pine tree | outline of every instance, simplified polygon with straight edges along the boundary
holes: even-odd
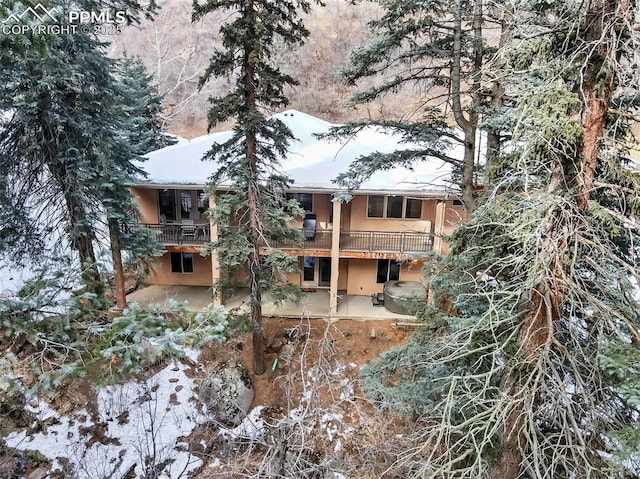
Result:
[[[481,119],[481,107],[488,112],[491,92],[485,90],[483,82],[487,82],[483,65],[493,49],[487,47],[483,38],[483,25],[497,22],[487,19],[482,0],[457,1],[452,4],[438,1],[396,1],[378,0],[384,13],[381,17],[368,23],[376,38],[371,44],[356,49],[351,55],[349,66],[343,70],[342,77],[347,84],[354,86],[363,79],[370,78],[377,81],[377,85],[352,97],[354,103],[364,103],[404,88],[415,93],[419,106],[415,109],[421,112],[417,121],[411,114],[400,120],[375,122],[402,134],[408,142],[417,143],[418,147],[387,154],[376,154],[361,158],[353,163],[348,171],[338,176],[338,184],[354,189],[373,172],[388,169],[399,164],[410,166],[416,162],[437,158],[451,164],[454,170],[454,181],[461,190],[461,197],[468,212],[472,211],[478,191],[476,164],[479,147],[477,134]],[[354,124],[336,131],[347,136],[363,124]],[[462,159],[448,152],[457,145],[463,145],[464,154]],[[498,85],[493,92],[496,102],[504,94]],[[461,131],[461,135],[454,132],[450,125],[452,119]],[[495,133],[492,137],[494,145],[499,140]],[[498,132],[490,128],[490,133]]]
[[[130,105],[125,92],[115,77],[116,63],[104,55],[104,44],[78,31],[67,34],[26,34],[22,36],[3,35],[0,55],[2,92],[0,106],[6,117],[0,135],[0,161],[4,174],[1,181],[7,211],[12,212],[13,227],[1,251],[15,261],[29,255],[36,259],[46,257],[48,249],[75,252],[87,289],[101,295],[104,289],[97,265],[96,242],[104,223],[105,209],[128,214],[133,211],[128,190],[133,175],[142,173],[133,163],[136,153],[130,141],[139,125],[133,124]],[[29,247],[34,244],[41,245],[39,249]]]
[[[174,144],[176,140],[163,132],[162,115],[162,98],[152,84],[152,77],[148,74],[140,61],[126,56],[118,62],[118,102],[122,114],[121,138],[130,148],[129,155],[141,155],[153,150]],[[143,260],[152,252],[153,241],[146,230],[136,227],[135,223],[139,215],[129,188],[122,188],[132,182],[128,173],[117,170],[112,173],[112,181],[106,183],[102,201],[106,217],[114,274],[114,289],[117,307],[124,308],[126,304],[126,296],[122,255],[122,250],[126,249],[130,257],[138,261]],[[116,180],[115,175],[120,175]]]
[[[176,140],[173,136],[166,134],[164,130],[163,105],[163,97],[159,94],[152,75],[148,73],[141,60],[126,54],[118,62],[118,79],[121,98],[120,103],[124,111],[124,115],[129,124],[126,129],[127,140],[134,150],[135,154],[142,155],[154,150],[175,144]]]
[[[451,239],[452,252],[444,262],[449,271],[433,280],[449,328],[434,338],[423,332],[401,350],[393,351],[364,375],[370,392],[409,411],[427,415],[430,426],[421,429],[420,466],[416,468],[418,477],[514,478],[623,478],[640,476],[640,432],[638,428],[640,373],[640,318],[638,313],[636,255],[637,216],[640,205],[638,177],[623,166],[630,141],[628,121],[637,118],[639,77],[632,65],[638,48],[637,16],[631,3],[595,1],[579,3],[565,2],[522,4],[513,17],[513,42],[503,50],[503,72],[516,104],[513,122],[503,125],[513,133],[512,143],[500,155],[490,194]]]
[[[309,34],[298,16],[300,12],[309,13],[310,3],[305,0],[283,0],[274,2],[269,0],[215,0],[202,3],[194,1],[193,19],[198,20],[211,12],[222,10],[232,14],[232,20],[220,26],[224,49],[215,51],[201,80],[201,86],[212,76],[235,77],[235,88],[223,96],[209,99],[212,106],[208,114],[209,129],[230,118],[236,119],[232,137],[223,144],[215,145],[206,155],[207,159],[218,162],[219,167],[210,180],[209,190],[214,193],[218,185],[229,183],[229,194],[218,195],[214,221],[218,224],[220,240],[214,246],[220,259],[222,275],[230,279],[233,270],[245,265],[249,275],[251,322],[253,333],[253,365],[256,375],[265,372],[264,341],[262,329],[262,296],[267,289],[278,298],[282,289],[289,290],[283,273],[297,267],[297,260],[271,248],[276,239],[293,235],[286,226],[291,220],[291,204],[286,201],[285,192],[291,182],[280,172],[279,163],[286,153],[293,134],[278,118],[266,118],[262,109],[273,109],[285,107],[289,103],[284,94],[284,87],[297,84],[294,79],[281,71],[273,63],[276,46],[295,46],[301,44]],[[270,254],[261,259],[259,251],[261,243],[270,248]]]

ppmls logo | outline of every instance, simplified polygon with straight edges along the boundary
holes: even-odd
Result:
[[[125,24],[127,20],[126,10],[117,10],[113,11],[107,10],[95,12],[91,11],[73,10],[61,13],[55,7],[47,8],[41,2],[18,13],[12,13],[2,21],[1,32],[6,35],[11,34],[23,35],[28,33],[35,34],[74,34],[79,32],[84,34],[105,35],[117,34],[121,32],[120,25]],[[62,22],[58,22],[58,17],[62,15]]]
[[[6,18],[2,23],[6,23],[12,20],[17,23],[18,23],[25,17],[29,16],[35,18],[37,18],[40,22],[44,22],[50,20],[56,22],[57,18],[58,11],[54,8],[48,9],[40,3],[39,3],[33,7],[27,7],[23,12],[19,14],[13,13]]]

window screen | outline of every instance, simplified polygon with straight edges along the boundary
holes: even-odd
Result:
[[[181,273],[182,271],[182,262],[181,253],[172,252],[170,253],[171,267],[171,272],[174,273]]]
[[[180,193],[181,217],[182,218],[190,218],[192,207],[192,202],[191,191],[185,190],[181,190]]]
[[[404,198],[403,196],[391,196],[387,198],[387,218],[402,218],[402,213]]]
[[[417,219],[421,218],[421,211],[422,201],[418,199],[407,198],[406,203],[406,209],[405,216],[406,218]]]
[[[208,199],[204,198],[203,199],[204,192],[203,190],[199,190],[196,192],[197,196],[197,204],[199,213],[203,213],[207,210],[208,206]]]
[[[167,220],[176,220],[175,190],[158,190],[158,209],[160,216]]]
[[[313,212],[313,194],[309,193],[287,193],[286,196],[287,200],[294,199],[297,201],[299,205],[305,212],[309,213]]]
[[[374,218],[382,218],[384,214],[384,196],[378,195],[368,195],[368,203],[367,216]]]
[[[185,273],[193,273],[194,271],[194,262],[193,253],[182,253],[182,261],[183,267],[182,272]]]

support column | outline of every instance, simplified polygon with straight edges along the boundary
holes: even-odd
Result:
[[[220,278],[220,271],[217,250],[217,248],[211,252],[210,256],[212,269],[212,283],[214,287]],[[218,230],[217,225],[210,217],[209,221],[210,229],[210,241],[215,242],[218,240]],[[222,302],[220,294],[215,294],[213,298],[213,302],[215,306],[221,306]],[[213,210],[216,206],[215,195],[211,195],[209,198],[209,208]]]
[[[331,318],[337,314],[338,304],[338,286],[339,268],[340,246],[341,220],[341,208],[342,202],[335,200],[332,202],[333,208],[333,226],[332,233],[331,256],[331,269],[330,292],[330,309],[329,313]]]
[[[444,222],[446,211],[446,201],[439,201],[436,207],[436,213],[434,233],[435,234],[433,246],[434,251],[442,255],[442,246],[443,244],[442,237],[444,229]]]

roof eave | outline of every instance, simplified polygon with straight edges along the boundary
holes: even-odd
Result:
[[[369,188],[354,190],[350,193],[354,195],[382,195],[415,196],[439,199],[451,199],[457,197],[457,192],[451,189],[435,188],[430,190],[420,189],[374,189]],[[144,189],[204,189],[208,186],[203,183],[158,183],[146,181],[148,182],[136,182],[133,187]],[[333,188],[292,186],[288,191],[295,193],[303,193],[330,194],[347,191],[346,189],[337,187]],[[219,191],[228,191],[230,186],[221,186],[216,189]]]

